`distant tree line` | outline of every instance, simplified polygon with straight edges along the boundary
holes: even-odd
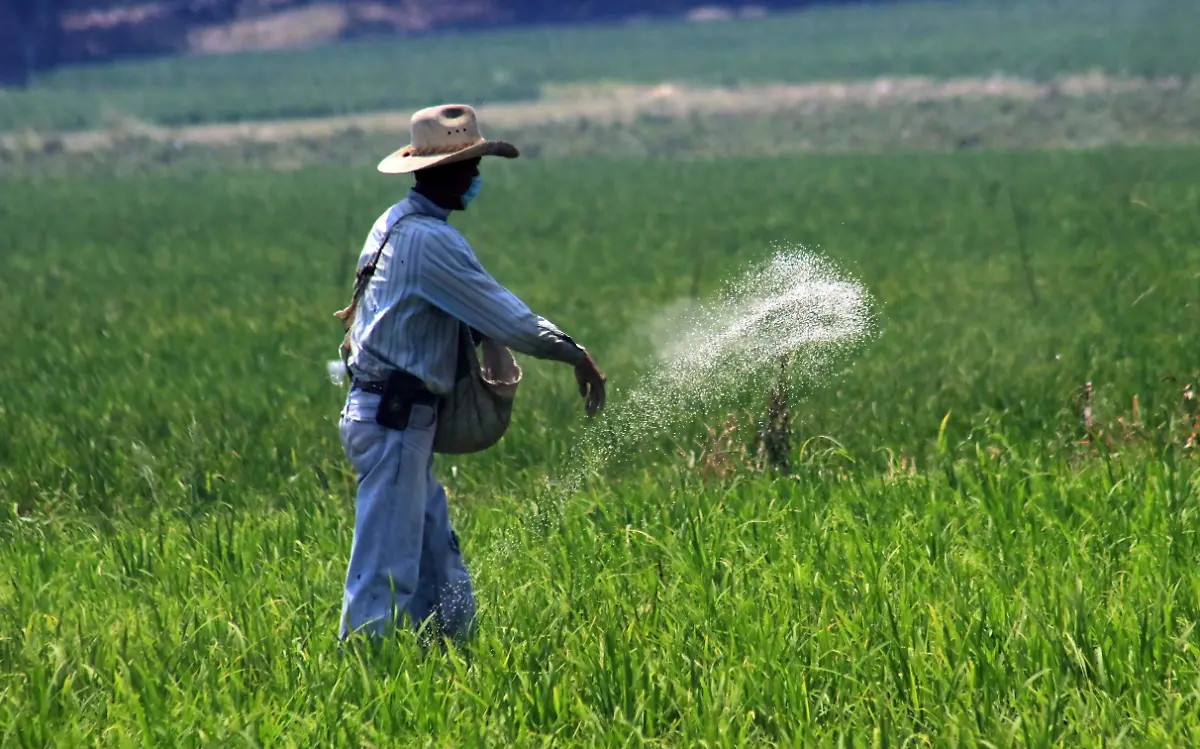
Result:
[[[235,17],[246,4],[245,0],[0,0],[0,85],[25,86],[36,73],[62,64],[117,59],[130,56],[171,54],[182,50],[189,29],[197,25],[218,23]]]
[[[349,7],[366,2],[399,8],[413,7],[413,0],[391,0],[0,0],[0,86],[26,86],[37,73],[64,64],[175,54],[186,49],[189,30],[238,18],[331,1]],[[469,22],[459,20],[452,25],[513,25],[602,21],[638,15],[675,15],[703,5],[754,6],[766,8],[792,7],[823,2],[865,2],[870,0],[665,0],[475,0],[470,3],[474,15]],[[433,8],[443,9],[460,0],[421,0]]]

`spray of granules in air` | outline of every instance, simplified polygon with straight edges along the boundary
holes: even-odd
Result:
[[[614,388],[603,424],[587,433],[568,477],[551,482],[567,492],[578,486],[581,475],[641,450],[644,442],[671,435],[680,427],[714,416],[719,409],[749,395],[763,398],[779,376],[781,359],[787,357],[790,379],[810,386],[818,383],[874,334],[873,300],[863,285],[820,256],[800,247],[775,245],[772,258],[725,285],[713,299],[667,311],[647,321],[637,333],[650,339],[656,353],[652,368],[627,393]]]
[[[875,334],[873,301],[864,286],[823,258],[801,247],[775,245],[773,257],[725,285],[711,301],[681,303],[644,321],[632,335],[651,344],[653,352],[648,371],[629,389],[609,387],[609,403],[600,421],[589,428],[571,456],[534,494],[537,510],[501,535],[492,548],[476,552],[491,565],[511,553],[529,553],[529,548],[517,540],[523,533],[548,534],[563,517],[565,499],[582,488],[585,478],[635,455],[655,454],[651,445],[664,439],[669,443],[678,431],[707,420],[740,399],[763,405],[770,388],[778,383],[780,359],[788,357],[791,382],[812,387],[827,378],[837,366]],[[676,460],[674,453],[662,453],[664,461]]]

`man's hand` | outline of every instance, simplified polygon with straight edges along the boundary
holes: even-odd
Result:
[[[581,397],[586,398],[586,410],[589,417],[593,417],[597,412],[603,408],[605,401],[605,376],[600,370],[589,353],[585,353],[585,359],[575,366],[575,373]]]

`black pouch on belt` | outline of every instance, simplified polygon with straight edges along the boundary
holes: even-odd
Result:
[[[427,401],[429,394],[420,379],[406,372],[394,370],[385,381],[376,413],[376,422],[385,427],[400,430],[407,428],[412,407],[415,403]]]

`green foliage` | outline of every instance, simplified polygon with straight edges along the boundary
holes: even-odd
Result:
[[[881,75],[984,76],[999,72],[1044,80],[1060,73],[1097,69],[1113,74],[1154,75],[1191,74],[1197,69],[1191,30],[1200,25],[1196,4],[1187,0],[1105,0],[1075,3],[1022,0],[1018,2],[911,3],[866,7],[833,7],[713,24],[671,23],[372,40],[297,51],[183,58],[64,69],[45,75],[27,92],[0,92],[0,130],[89,128],[126,116],[167,124],[316,116],[425,106],[434,101],[463,100],[476,104],[537,97],[543,84],[614,80],[648,82],[672,80],[711,84],[868,78]]]
[[[528,360],[512,433],[491,453],[437,462],[481,597],[481,635],[469,653],[424,653],[407,634],[377,652],[339,651],[335,630],[353,518],[353,488],[334,428],[343,393],[324,379],[340,338],[332,313],[347,301],[351,265],[369,225],[408,184],[363,170],[316,169],[0,184],[0,308],[5,369],[0,381],[0,564],[0,746],[332,746],[388,745],[787,746],[1195,746],[1200,552],[1193,528],[1200,486],[1184,384],[1195,381],[1200,296],[1200,151],[1183,149],[1011,155],[820,157],[679,163],[596,159],[490,165],[488,194],[456,219],[492,273],[594,351],[613,383],[610,419],[645,365],[641,323],[698,288],[705,295],[779,241],[811,245],[861,278],[880,303],[879,336],[830,382],[797,393],[793,477],[737,473],[708,482],[689,463],[705,424],[685,422],[638,446],[565,498],[540,487],[567,470],[573,446],[589,429],[566,367]],[[1076,393],[1092,381],[1089,428]],[[766,392],[737,394],[765,414]]]

